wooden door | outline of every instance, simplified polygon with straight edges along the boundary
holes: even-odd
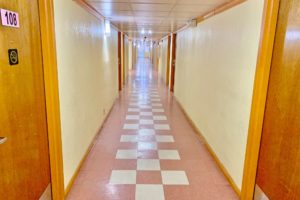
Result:
[[[8,139],[0,145],[0,199],[11,200],[29,200],[38,199],[46,189],[50,182],[50,172],[47,131],[43,71],[40,36],[38,4],[37,0],[0,0],[0,8],[14,11],[19,13],[20,23],[20,28],[13,28],[5,27],[0,25],[0,42],[1,46],[0,51],[0,137]],[[9,49],[17,49],[19,56],[19,65],[9,65],[8,52]]]
[[[259,187],[268,198],[272,200],[293,200],[300,199],[300,8],[300,0],[285,0],[280,2],[280,7],[273,54],[270,78],[263,128],[262,139],[259,160],[257,178],[256,182]]]
[[[172,51],[171,55],[172,55],[171,65],[171,69],[170,84],[170,91],[173,92],[174,92],[175,76],[175,70],[176,54],[176,44],[177,34],[173,34],[172,39]]]

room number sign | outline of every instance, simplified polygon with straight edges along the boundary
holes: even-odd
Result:
[[[20,27],[19,18],[19,14],[15,12],[3,9],[0,9],[1,17],[1,22],[3,26],[13,27],[18,28]]]

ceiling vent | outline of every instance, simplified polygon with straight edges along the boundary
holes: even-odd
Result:
[[[197,27],[197,20],[195,19],[190,20],[188,22],[188,26],[191,27]]]

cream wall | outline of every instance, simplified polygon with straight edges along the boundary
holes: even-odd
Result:
[[[85,10],[72,1],[54,0],[56,37],[59,84],[60,103],[61,111],[62,139],[64,169],[65,187],[68,185],[80,162],[104,120],[118,94],[117,63],[117,33],[113,28],[110,37],[103,36],[103,23]]]
[[[259,0],[249,0],[242,4],[206,20],[198,24],[197,28],[190,28],[178,34],[177,43],[177,51],[175,89],[175,95],[193,121],[202,133],[239,188],[241,188],[246,145],[254,79],[258,50],[261,23],[262,19],[263,1]]]
[[[125,36],[124,39],[124,76],[125,82],[123,83],[126,83],[128,74],[129,66],[129,41],[127,36]]]
[[[133,60],[132,62],[133,58],[133,54],[132,56],[133,48],[133,42],[131,41],[129,41],[128,46],[128,69],[131,70],[132,70]]]
[[[166,82],[166,75],[167,59],[168,43],[168,38],[165,39],[160,42],[159,58],[158,73],[160,77],[164,82],[165,84]]]

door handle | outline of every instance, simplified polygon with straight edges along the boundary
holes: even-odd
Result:
[[[0,137],[0,145],[5,143],[7,141],[7,137]]]

